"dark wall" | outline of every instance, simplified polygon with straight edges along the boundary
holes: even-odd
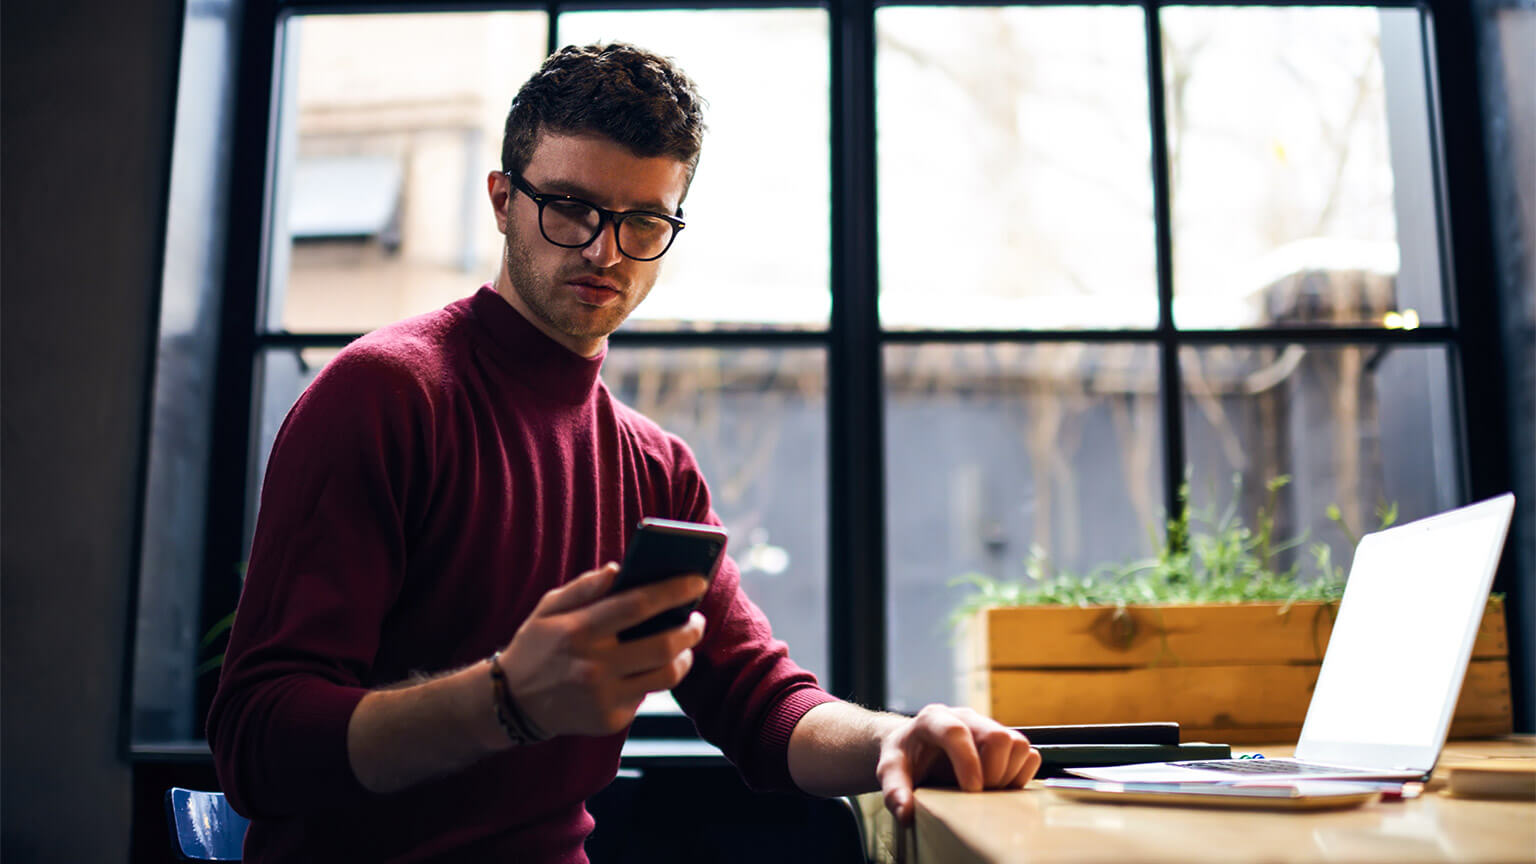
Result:
[[[55,0],[19,1],[3,5],[3,152],[0,217],[0,325],[0,514],[0,690],[3,694],[3,858],[8,864],[35,861],[126,861],[129,832],[129,767],[121,746],[120,727],[140,492],[140,462],[163,239],[163,211],[182,4],[173,0]]]

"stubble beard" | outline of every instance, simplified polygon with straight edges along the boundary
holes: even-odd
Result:
[[[601,339],[613,332],[627,316],[628,309],[593,310],[568,297],[562,297],[564,281],[557,275],[545,274],[538,270],[527,247],[515,240],[509,231],[504,244],[504,259],[513,289],[531,312],[556,331],[579,339]]]

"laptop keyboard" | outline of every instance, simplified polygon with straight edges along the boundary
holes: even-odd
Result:
[[[1171,764],[1183,767],[1240,774],[1265,775],[1285,775],[1321,773],[1342,775],[1353,774],[1369,774],[1374,772],[1368,770],[1344,768],[1291,761],[1256,759],[1204,760],[1177,762]]]

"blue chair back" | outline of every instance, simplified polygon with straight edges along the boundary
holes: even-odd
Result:
[[[183,859],[206,861],[241,861],[243,842],[250,821],[234,811],[222,793],[172,787],[166,791],[165,804],[174,849]]]

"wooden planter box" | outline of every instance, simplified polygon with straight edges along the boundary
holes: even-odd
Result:
[[[987,609],[963,624],[956,653],[962,702],[1009,725],[1179,721],[1184,740],[1229,743],[1294,742],[1299,735],[1334,619],[1334,604],[1299,602],[1287,607],[1278,603],[1111,607],[1028,606]],[[1449,734],[1453,739],[1510,734],[1512,725],[1505,617],[1502,600],[1491,599],[1482,622]]]

